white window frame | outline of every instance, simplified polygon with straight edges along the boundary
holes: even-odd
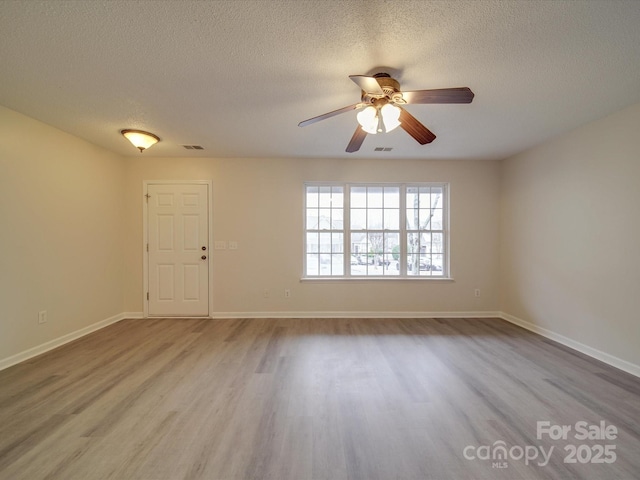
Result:
[[[364,183],[340,182],[305,182],[303,188],[303,265],[302,280],[322,281],[351,280],[410,280],[427,281],[452,280],[450,262],[450,233],[449,229],[450,203],[450,184],[446,182],[419,182],[391,183],[369,182]],[[400,268],[398,275],[352,275],[350,262],[352,254],[351,249],[351,211],[350,200],[352,187],[399,187],[399,205],[400,220],[399,229],[400,259],[405,259],[399,262]],[[343,230],[335,230],[343,233],[343,259],[344,263],[342,275],[307,275],[307,187],[337,187],[343,187]],[[408,275],[406,258],[408,254],[407,239],[410,231],[407,227],[407,189],[413,187],[438,187],[443,189],[442,202],[443,217],[442,222],[442,230],[435,230],[434,233],[443,233],[442,275]],[[388,230],[394,234],[397,230]],[[326,232],[334,232],[333,228]],[[376,229],[371,232],[381,231]]]

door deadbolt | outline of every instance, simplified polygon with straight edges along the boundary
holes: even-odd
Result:
[[[203,246],[201,247],[203,251],[206,251],[206,246]]]

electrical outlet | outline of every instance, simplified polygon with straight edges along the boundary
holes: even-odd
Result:
[[[269,298],[270,293],[268,289],[264,289],[263,292],[263,298]]]
[[[237,250],[238,248],[238,242],[236,241],[229,241],[229,249],[232,250]]]
[[[481,295],[480,289],[475,289],[475,293],[474,291],[475,297],[480,297]]]
[[[46,323],[47,321],[47,312],[45,311],[40,311],[38,314],[38,323],[41,324]]]
[[[285,288],[284,293],[285,298],[290,298],[291,296],[291,291],[290,289],[286,289]]]

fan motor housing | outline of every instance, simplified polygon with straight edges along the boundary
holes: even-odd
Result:
[[[382,89],[386,97],[392,99],[396,93],[400,92],[400,86],[399,82],[386,73],[379,73],[374,75],[378,83]],[[372,95],[362,90],[361,98],[363,102],[369,103],[373,103],[375,99],[380,98],[380,96],[376,95]]]
[[[388,96],[396,92],[400,91],[400,86],[398,81],[389,76],[381,77],[375,77],[377,81],[385,93]]]

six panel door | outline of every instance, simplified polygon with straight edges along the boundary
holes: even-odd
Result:
[[[208,231],[208,185],[188,184],[149,184],[147,188],[148,202],[148,285],[149,289],[148,312],[150,316],[207,316],[209,308],[208,301],[208,264],[209,260]]]

